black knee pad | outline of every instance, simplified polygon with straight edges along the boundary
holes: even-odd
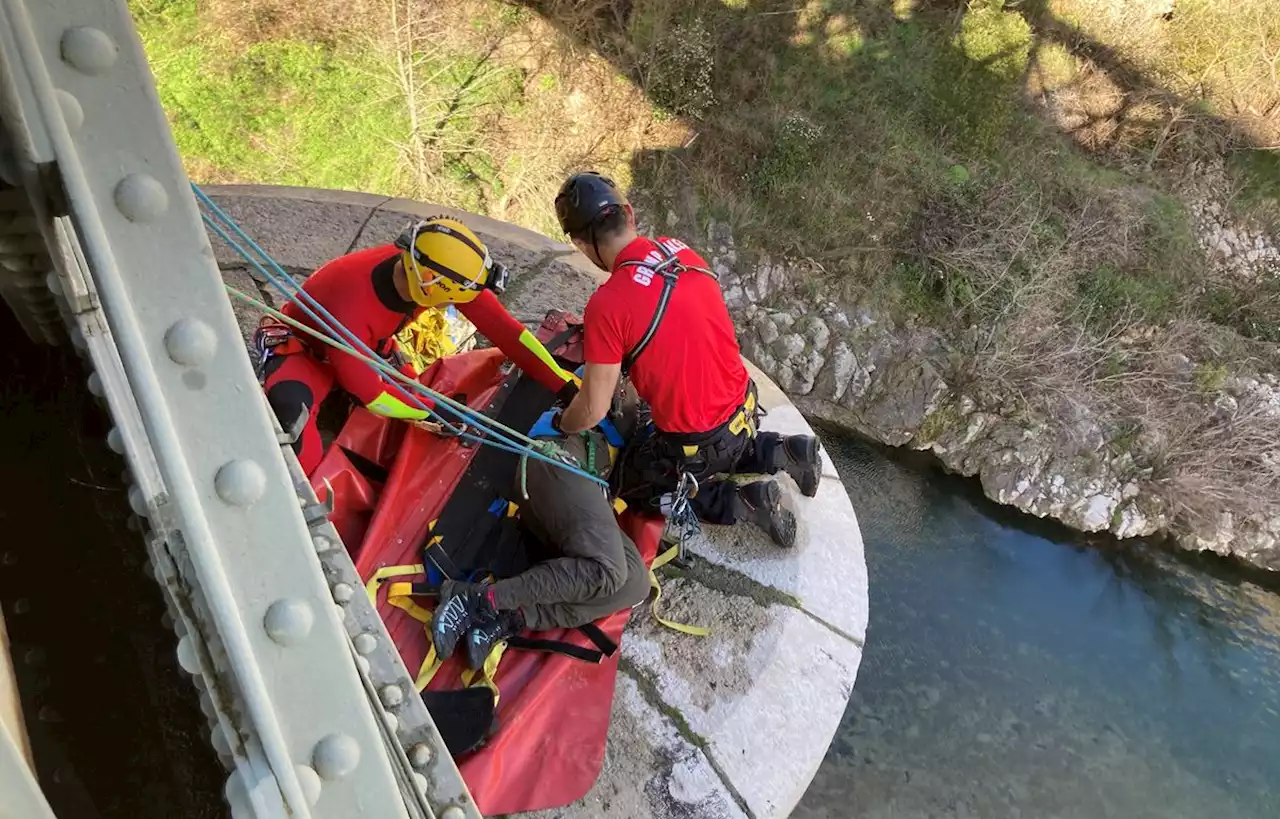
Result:
[[[285,380],[272,385],[266,392],[266,397],[282,428],[287,431],[293,430],[305,412],[311,412],[314,402],[314,394],[310,387],[301,381]],[[294,444],[295,453],[301,445],[301,436]]]

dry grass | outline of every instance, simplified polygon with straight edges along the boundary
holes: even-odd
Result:
[[[927,210],[916,241],[917,264],[909,272],[932,286],[935,322],[952,321],[967,345],[954,377],[963,390],[1055,420],[1055,427],[1068,430],[1081,418],[1096,418],[1114,451],[1132,455],[1132,476],[1158,491],[1175,515],[1198,524],[1216,521],[1223,512],[1260,512],[1280,508],[1280,469],[1277,465],[1280,409],[1258,395],[1226,395],[1229,373],[1265,368],[1265,362],[1246,360],[1242,347],[1221,348],[1221,329],[1196,319],[1194,299],[1177,281],[1152,279],[1151,238],[1163,218],[1160,207],[1134,189],[1100,190],[1073,205],[1049,202],[1044,192],[1027,192],[1008,186],[985,192],[976,203],[936,202]],[[1125,285],[1118,294],[1100,288],[1099,281]],[[1132,282],[1146,282],[1145,289],[1131,289]]]

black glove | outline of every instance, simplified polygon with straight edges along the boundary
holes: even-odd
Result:
[[[556,394],[557,403],[562,406],[567,407],[577,395],[579,391],[579,385],[575,382],[571,380],[565,383]]]

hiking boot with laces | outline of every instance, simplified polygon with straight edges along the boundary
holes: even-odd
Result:
[[[468,632],[466,638],[467,667],[476,670],[480,669],[494,648],[501,642],[519,633],[524,627],[524,620],[519,611],[499,611],[495,615],[477,622]]]
[[[818,439],[810,435],[791,435],[783,438],[777,451],[781,460],[780,467],[795,480],[804,496],[815,497],[821,476],[821,464]]]
[[[797,530],[796,520],[793,513],[782,504],[782,491],[774,480],[746,484],[739,488],[735,498],[735,515],[737,520],[753,522],[766,531],[777,545],[786,548],[794,547]]]
[[[447,580],[441,585],[440,602],[432,616],[432,641],[441,660],[448,659],[454,652],[458,642],[476,623],[492,619],[497,615],[490,597],[490,587],[488,583],[469,583]]]

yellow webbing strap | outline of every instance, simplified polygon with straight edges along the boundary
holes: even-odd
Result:
[[[429,650],[420,667],[415,680],[415,689],[420,693],[429,684],[443,663],[439,658],[431,637],[430,623],[426,627]]]
[[[661,598],[662,592],[660,584],[655,571],[670,562],[678,556],[680,550],[678,545],[670,548],[656,557],[651,565],[649,573],[650,584],[655,593],[651,606],[651,612],[656,621],[670,629],[692,636],[704,637],[710,635],[710,629],[703,627],[680,623],[663,618],[657,611],[658,604]]]
[[[398,582],[388,584],[387,603],[401,609],[414,619],[426,625],[431,624],[432,612],[420,606],[412,600],[412,582]]]
[[[383,567],[375,571],[365,586],[367,593],[372,604],[376,605],[377,591],[380,585],[389,578],[422,574],[425,572],[425,566],[421,564],[403,564]]]
[[[496,645],[484,662],[482,669],[478,671],[469,669],[462,673],[461,679],[464,686],[482,685],[490,689],[494,697],[495,707],[500,699],[500,692],[495,680],[499,665],[507,647],[507,643],[503,641]]]

